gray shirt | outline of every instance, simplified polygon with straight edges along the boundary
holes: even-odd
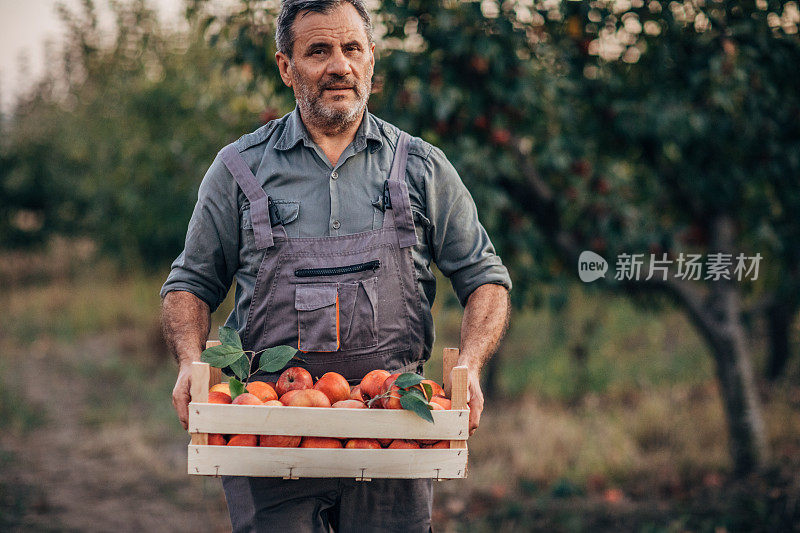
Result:
[[[346,235],[380,228],[383,221],[382,190],[390,168],[400,129],[366,112],[352,143],[345,149],[336,165],[332,166],[324,153],[311,139],[297,109],[234,142],[243,158],[277,206],[288,237],[313,237]],[[427,359],[433,343],[433,323],[430,310],[437,286],[430,266],[432,261],[449,278],[462,306],[474,289],[483,284],[499,284],[511,289],[511,280],[478,218],[476,207],[467,189],[442,151],[419,138],[411,137],[406,177],[418,242],[412,249],[424,316]],[[185,248],[173,263],[168,277],[161,290],[162,297],[172,290],[187,291],[204,300],[213,312],[225,298],[235,277],[236,282],[235,307],[225,324],[243,332],[263,251],[252,249],[253,240],[243,239],[244,233],[252,230],[248,200],[218,156],[203,179],[187,233]]]

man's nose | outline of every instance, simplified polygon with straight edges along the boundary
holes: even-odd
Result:
[[[342,51],[341,49],[335,48],[329,60],[327,67],[327,73],[342,76],[346,76],[352,72],[349,60]]]

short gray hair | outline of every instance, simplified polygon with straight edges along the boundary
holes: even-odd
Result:
[[[278,51],[291,58],[295,39],[292,27],[294,22],[299,14],[304,11],[323,13],[328,13],[343,4],[348,3],[354,7],[364,22],[364,28],[370,44],[374,43],[373,36],[373,28],[370,16],[363,0],[282,0],[281,9],[277,18],[275,39]]]

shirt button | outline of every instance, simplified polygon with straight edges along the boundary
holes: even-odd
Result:
[[[331,179],[336,180],[338,177],[338,173],[335,171],[334,170],[331,174]]]
[[[337,230],[339,229],[341,224],[340,223],[338,220],[334,220],[332,224],[332,227]]]

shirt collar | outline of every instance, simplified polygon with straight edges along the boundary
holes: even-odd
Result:
[[[299,108],[296,107],[289,115],[281,135],[275,144],[275,148],[279,150],[288,150],[294,147],[298,143],[302,141],[306,147],[313,147],[314,144],[307,129],[301,119]],[[356,133],[353,143],[354,151],[358,152],[366,148],[368,141],[373,141],[376,150],[383,145],[383,138],[376,118],[368,111],[368,110],[367,109]]]

